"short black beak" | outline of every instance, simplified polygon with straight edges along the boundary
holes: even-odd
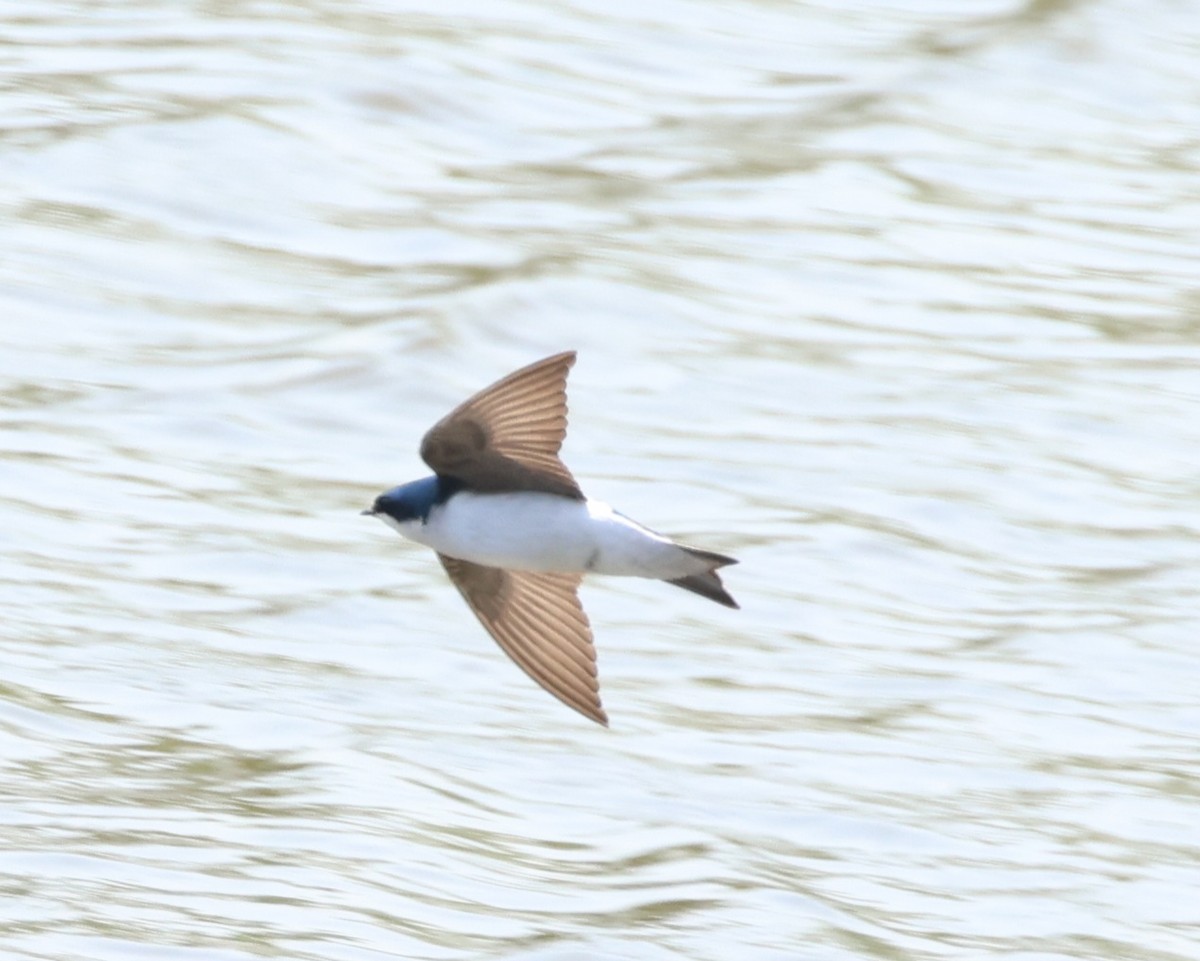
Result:
[[[370,516],[374,516],[377,512],[372,508],[371,508],[360,511],[360,515]]]

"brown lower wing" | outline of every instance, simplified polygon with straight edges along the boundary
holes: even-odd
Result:
[[[569,707],[607,727],[607,717],[600,703],[595,652],[590,626],[576,594],[581,575],[512,571],[480,565],[439,554],[440,562],[482,624],[513,661],[538,684]]]

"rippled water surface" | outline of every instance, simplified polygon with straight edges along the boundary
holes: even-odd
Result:
[[[595,3],[5,3],[0,87],[0,955],[17,959],[529,959],[752,959],[1191,959],[1200,955],[1200,190],[1200,10],[1194,2]],[[650,525],[742,560],[726,577],[741,612],[653,583],[603,579],[585,586],[612,729],[591,725],[536,689],[491,644],[429,553],[356,513],[381,489],[425,473],[416,446],[427,426],[471,392],[530,360],[577,348],[566,459],[590,493]]]

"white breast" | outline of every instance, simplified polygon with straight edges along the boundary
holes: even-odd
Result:
[[[673,543],[613,511],[609,505],[594,500],[579,501],[544,493],[477,494],[462,491],[432,511],[424,525],[417,521],[393,525],[403,534],[443,554],[487,566],[530,571],[587,572],[660,578],[680,577],[697,572],[697,560]]]

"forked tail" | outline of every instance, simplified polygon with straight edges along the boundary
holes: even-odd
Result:
[[[713,552],[684,547],[689,554],[710,564],[711,568],[706,572],[666,581],[669,583],[698,594],[730,608],[739,609],[739,605],[725,589],[717,572],[718,568],[738,563],[736,559]]]

